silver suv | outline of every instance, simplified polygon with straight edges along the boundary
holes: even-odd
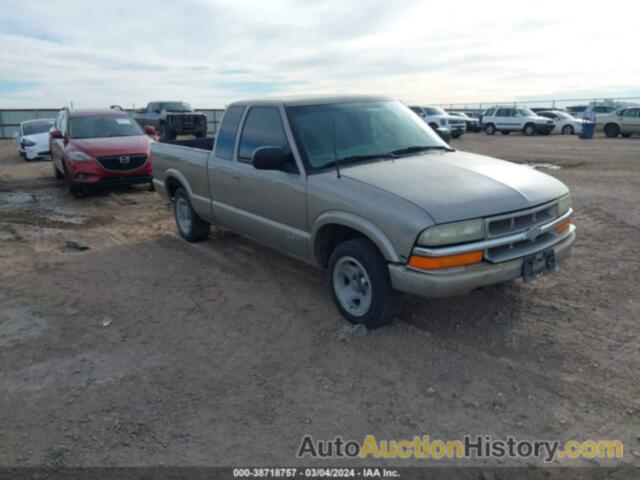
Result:
[[[529,109],[522,107],[492,107],[485,112],[482,117],[481,122],[484,129],[487,134],[492,135],[498,131],[506,135],[512,132],[522,132],[527,135],[533,135],[537,134],[548,135],[555,127],[553,120],[538,115]]]
[[[575,237],[569,189],[557,179],[524,166],[451,149],[423,121],[401,102],[384,97],[354,97],[350,96],[235,102],[226,109],[212,150],[190,146],[153,143],[155,189],[173,202],[178,231],[186,241],[206,240],[211,224],[219,225],[327,270],[330,291],[339,311],[349,321],[373,327],[391,320],[401,291],[430,298],[460,295],[485,286],[521,278],[528,280],[555,270],[556,263],[567,257]]]

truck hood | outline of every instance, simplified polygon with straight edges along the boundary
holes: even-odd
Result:
[[[529,208],[555,199],[567,193],[568,189],[563,183],[550,176],[529,167],[466,152],[435,152],[392,160],[341,167],[341,175],[400,197],[424,210],[437,223],[442,223],[494,215]]]

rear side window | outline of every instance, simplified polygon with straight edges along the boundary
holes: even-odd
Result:
[[[236,136],[241,117],[244,109],[242,106],[233,106],[228,108],[224,114],[219,130],[216,136],[215,156],[224,159],[232,160]]]
[[[251,158],[253,153],[257,148],[265,146],[272,146],[281,147],[286,153],[290,152],[290,150],[283,127],[279,110],[274,107],[254,107],[249,111],[243,128],[241,137],[238,157],[240,161],[251,162]]]
[[[496,113],[496,116],[501,117],[505,117],[510,116],[510,110],[508,109],[498,109]]]

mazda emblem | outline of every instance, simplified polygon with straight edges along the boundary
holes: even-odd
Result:
[[[122,156],[120,157],[119,158],[119,162],[124,165],[124,164],[128,164],[130,161],[130,157],[128,156]]]

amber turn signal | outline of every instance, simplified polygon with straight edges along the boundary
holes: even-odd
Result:
[[[567,219],[557,225],[556,226],[556,233],[559,234],[560,234],[566,230],[571,224],[571,220],[569,219]]]
[[[439,257],[428,257],[416,256],[414,255],[410,257],[408,265],[414,268],[424,270],[434,270],[473,264],[481,262],[483,258],[483,251],[475,251],[466,253]]]

